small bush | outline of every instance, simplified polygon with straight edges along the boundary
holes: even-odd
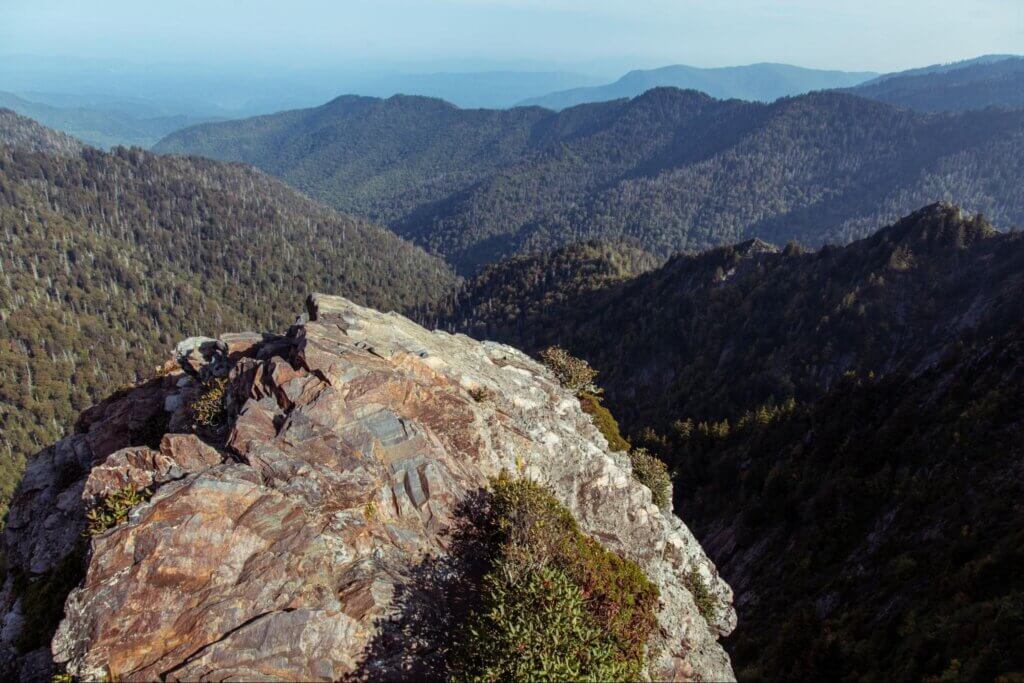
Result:
[[[633,476],[637,481],[651,489],[653,502],[661,509],[667,509],[670,503],[671,480],[665,463],[653,455],[645,448],[640,447],[632,450],[629,455],[633,470]]]
[[[548,565],[525,570],[508,560],[499,560],[484,580],[484,600],[480,610],[472,616],[467,627],[468,636],[464,645],[465,658],[456,677],[474,681],[575,680],[610,681],[631,679],[631,670],[618,658],[612,641],[598,626],[586,606],[581,589],[562,571]]]
[[[489,403],[493,401],[495,395],[493,391],[487,387],[483,386],[478,386],[469,390],[470,397],[477,403]]]
[[[600,543],[582,533],[571,513],[541,486],[528,480],[495,479],[487,515],[482,523],[482,532],[492,557],[492,568],[484,580],[484,600],[453,660],[455,675],[473,680],[517,676],[513,659],[545,664],[534,677],[607,680],[637,679],[642,669],[646,643],[655,624],[658,591],[636,564],[605,549]],[[552,617],[553,613],[576,614],[577,594],[584,610],[568,624]],[[536,591],[542,588],[553,592],[549,597],[539,596]],[[516,641],[513,636],[527,632],[527,640]],[[549,649],[557,642],[558,656]],[[525,609],[533,614],[518,614]],[[595,628],[601,638],[592,635]]]
[[[578,397],[581,407],[591,417],[594,424],[606,439],[610,448],[615,451],[629,452],[631,445],[621,434],[619,425],[608,409],[603,405],[599,396],[589,392],[581,392]]]
[[[576,393],[587,392],[594,394],[601,393],[594,383],[598,373],[584,360],[574,357],[561,347],[554,346],[543,350],[540,354],[542,362],[553,372],[560,383],[566,388]]]
[[[226,398],[227,378],[215,378],[203,383],[200,394],[192,401],[189,407],[193,422],[199,426],[211,429],[215,429],[223,425],[227,417]]]
[[[684,584],[691,594],[701,615],[704,617],[706,621],[710,621],[716,617],[718,608],[717,600],[698,570],[694,566],[684,577]]]
[[[149,499],[152,494],[149,489],[137,490],[134,485],[130,484],[122,488],[112,492],[86,513],[87,525],[84,534],[90,536],[95,536],[121,523],[127,519],[133,507]]]

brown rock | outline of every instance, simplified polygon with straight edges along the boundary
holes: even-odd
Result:
[[[684,524],[652,505],[650,491],[631,478],[628,459],[612,452],[574,398],[525,355],[508,347],[426,330],[395,314],[383,315],[335,297],[311,297],[309,321],[258,347],[250,335],[228,371],[234,421],[228,439],[229,461],[191,435],[166,435],[157,448],[119,441],[119,425],[132,422],[133,406],[120,403],[88,418],[88,432],[49,451],[50,463],[70,458],[92,473],[69,489],[93,497],[123,481],[161,483],[151,500],[134,510],[128,522],[94,538],[87,575],[66,601],[64,618],[51,646],[56,661],[77,677],[128,680],[322,680],[344,678],[437,678],[437,657],[462,593],[463,558],[453,551],[452,527],[460,523],[462,507],[503,469],[543,481],[576,516],[582,528],[614,550],[637,561],[660,589],[662,603],[648,667],[653,678],[730,679],[733,672],[716,636],[734,625],[731,593]],[[34,528],[27,516],[41,507],[30,498],[15,501],[6,538],[23,564],[40,553],[24,535]],[[709,626],[700,615],[681,577],[698,566],[721,605],[719,620]],[[118,445],[101,458],[74,455],[76,444]],[[493,395],[488,402],[474,402],[466,387],[486,387]],[[83,513],[78,497],[57,526]],[[49,492],[54,476],[40,471],[35,481]],[[235,340],[221,337],[229,355]],[[166,388],[154,400],[178,389]]]

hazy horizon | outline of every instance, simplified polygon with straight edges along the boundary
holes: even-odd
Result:
[[[203,67],[217,71],[270,67],[282,70],[343,69],[388,73],[470,72],[498,70],[567,71],[606,77],[632,69],[676,64],[709,67],[775,62],[822,69],[886,72],[998,53],[1024,52],[1024,4],[1015,0],[913,0],[895,1],[735,0],[711,3],[673,0],[351,0],[344,2],[297,0],[288,4],[259,0],[243,3],[156,0],[144,3],[111,0],[100,5],[64,0],[7,0],[0,9],[0,40],[5,58],[20,55],[88,60],[112,59],[141,66]]]

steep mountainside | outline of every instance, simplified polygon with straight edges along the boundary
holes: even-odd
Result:
[[[627,244],[596,242],[582,242],[551,251],[515,256],[487,266],[477,275],[458,289],[435,310],[424,314],[427,322],[452,326],[452,312],[457,309],[464,318],[480,322],[482,326],[473,328],[474,336],[485,339],[517,338],[521,340],[529,338],[530,327],[551,312],[559,311],[576,303],[583,294],[605,288],[656,268],[662,261],[649,253]]]
[[[678,250],[696,251],[756,236],[780,244],[794,238],[811,245],[851,241],[927,203],[952,198],[1006,226],[1024,223],[1024,193],[1018,180],[1024,172],[1024,111],[988,111],[924,115],[845,94],[819,93],[766,104],[716,100],[688,90],[654,89],[637,98],[577,107],[556,114],[535,108],[496,112],[459,110],[434,100],[344,98],[316,109],[187,129],[168,137],[157,148],[251,161],[340,209],[380,219],[402,235],[442,255],[466,273],[509,254],[545,249],[587,239],[630,240],[662,257]]]
[[[1018,644],[1024,633],[1024,581],[1021,577],[1024,478],[1024,233],[998,233],[983,218],[969,217],[951,205],[933,205],[849,246],[810,252],[752,241],[694,256],[679,255],[657,270],[562,297],[560,283],[581,278],[568,261],[547,256],[521,257],[493,266],[465,284],[446,323],[453,328],[535,349],[558,343],[589,360],[599,372],[612,411],[627,418],[631,441],[660,455],[674,473],[676,503],[735,591],[739,625],[728,645],[741,680],[995,680],[1024,667]],[[528,285],[549,259],[561,264],[549,297]],[[601,269],[581,258],[580,272]]]
[[[848,89],[851,93],[888,103],[912,108],[921,111],[960,111],[994,106],[1006,108],[1024,108],[1024,58],[1018,57],[1005,58],[969,63],[936,70],[917,70],[901,74],[894,74]]]
[[[110,155],[88,147],[80,153],[55,156],[30,149],[66,145],[67,137],[48,131],[28,149],[0,144],[0,461],[4,470],[0,487],[5,501],[24,457],[61,435],[77,413],[120,384],[152,375],[154,363],[178,337],[223,327],[282,326],[289,322],[296,292],[320,285],[386,309],[415,310],[446,294],[455,282],[446,265],[380,227],[334,213],[251,168],[209,161],[168,158],[121,149]],[[17,119],[21,129],[39,129],[25,119]]]
[[[494,640],[493,629],[473,637],[491,646],[469,652],[476,660],[518,662],[542,649],[553,653],[536,667],[561,679],[607,680],[624,676],[599,676],[590,655],[620,667],[624,657],[640,660],[630,679],[728,681],[734,676],[718,638],[736,626],[730,592],[683,522],[653,503],[651,490],[637,481],[626,454],[613,452],[574,396],[550,371],[514,348],[426,330],[403,317],[365,309],[339,297],[316,296],[287,335],[234,334],[184,342],[162,376],[119,393],[81,415],[76,432],[33,457],[14,501],[3,536],[6,569],[0,594],[0,669],[7,679],[50,680],[52,655],[60,674],[87,680],[450,680],[470,677],[457,653],[475,614],[509,630],[509,641]],[[492,593],[493,579],[517,566],[523,582],[540,575],[533,594],[514,585]],[[560,637],[532,644],[538,613],[565,603],[576,608],[540,619]],[[638,639],[635,654],[601,648],[621,637]],[[521,567],[500,552],[521,540],[515,550],[534,553]],[[560,532],[572,541],[570,556],[555,542]],[[518,591],[526,601],[514,610],[508,600]]]
[[[345,95],[317,108],[197,126],[172,134],[153,147],[156,152],[199,154],[210,158],[249,162],[339,209],[394,224],[420,206],[469,187],[502,166],[517,159],[532,146],[534,126],[551,115],[542,109],[492,110],[462,110],[442,100],[398,95],[385,100]]]
[[[782,64],[763,63],[736,67],[702,68],[683,65],[673,65],[654,69],[632,71],[613,83],[599,86],[569,89],[525,100],[521,104],[525,106],[539,106],[557,110],[588,103],[635,97],[655,87],[671,87],[701,91],[719,99],[737,99],[770,102],[782,97],[799,95],[812,91],[854,86],[878,75],[868,72],[848,72],[811,69]]]
[[[1024,668],[1024,572],[1024,355],[1024,327],[960,350],[917,379],[846,377],[820,402],[762,416],[725,434],[686,428],[673,434],[661,448],[678,469],[681,510],[736,592],[740,626],[729,644],[742,680],[1013,680]]]
[[[496,288],[487,272],[465,284],[452,311],[441,319],[444,326],[512,343],[529,351],[560,343],[598,368],[612,406],[634,427],[645,424],[666,425],[677,419],[711,420],[732,419],[765,403],[813,399],[847,373],[914,371],[936,361],[957,343],[1004,333],[1010,324],[1024,318],[1024,235],[1019,232],[1000,234],[982,218],[971,218],[949,204],[927,207],[870,237],[841,248],[829,247],[813,253],[791,246],[782,251],[757,240],[696,255],[679,255],[657,270],[538,307],[533,303],[543,297],[514,282]],[[514,271],[528,273],[536,268],[520,264]]]

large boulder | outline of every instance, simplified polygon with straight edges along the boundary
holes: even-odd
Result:
[[[584,531],[641,566],[660,591],[659,625],[650,642],[648,666],[652,679],[731,680],[730,661],[716,639],[736,626],[731,592],[682,521],[653,505],[650,491],[632,478],[626,455],[613,452],[574,398],[540,365],[512,347],[424,329],[405,318],[365,309],[339,297],[312,295],[308,313],[283,337],[231,336],[177,350],[189,373],[175,372],[117,399],[80,424],[80,430],[31,462],[3,537],[11,567],[0,601],[6,613],[2,635],[10,675],[35,678],[48,665],[40,651],[19,651],[26,585],[45,580],[75,550],[86,506],[127,484],[150,487],[153,498],[135,507],[126,521],[90,539],[83,575],[68,596],[50,648],[57,667],[77,677],[125,680],[186,679],[305,680],[437,677],[436,659],[460,585],[453,533],[466,504],[503,471],[543,482],[574,513]],[[226,374],[225,423],[208,429],[189,423],[188,406],[210,380]],[[709,622],[702,616],[688,587],[698,574],[718,605]],[[193,434],[154,434],[130,427],[133,411],[148,413],[135,421]]]

